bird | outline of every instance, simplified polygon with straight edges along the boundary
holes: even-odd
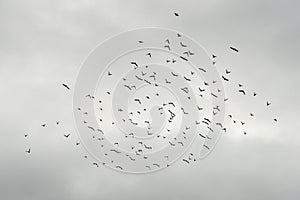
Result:
[[[143,43],[143,41],[141,40],[137,41],[140,43]]]
[[[150,52],[145,55],[149,56],[151,59],[152,56]]]
[[[71,134],[66,134],[68,135],[64,134],[64,137],[68,138],[70,135]]]
[[[212,53],[212,58],[216,58],[217,56],[213,54]]]
[[[28,137],[28,134],[25,134],[24,137]]]
[[[243,90],[238,90],[238,92],[243,93],[245,96],[246,94],[244,90]]]
[[[180,56],[180,58],[186,61],[188,61],[188,59],[182,56]]]
[[[187,45],[181,42],[180,41],[180,45],[183,47],[187,47]]]
[[[189,161],[185,159],[183,159],[181,160],[189,164]]]
[[[133,100],[140,103],[138,104],[142,104],[141,103],[140,99],[136,98],[136,99]]]
[[[278,121],[277,118],[272,119],[276,122]]]
[[[47,125],[45,124],[40,125],[43,127],[44,127]]]
[[[28,150],[25,151],[28,153],[32,152],[31,151],[30,147]]]
[[[123,168],[121,166],[118,165],[115,167],[120,169],[123,170]]]
[[[172,76],[177,77],[179,75],[174,73],[174,72],[171,72]]]
[[[94,162],[93,165],[96,165],[94,166],[99,167],[98,163]]]
[[[92,127],[90,126],[86,127],[90,129],[93,131],[94,131],[96,130]]]
[[[58,121],[56,121],[56,125],[59,125],[60,122]]]
[[[171,82],[166,79],[165,80],[166,84],[171,84]]]
[[[206,72],[206,70],[202,68],[197,68],[201,71]]]
[[[109,70],[108,72],[108,76],[111,76],[112,74]]]
[[[231,72],[231,70],[230,72],[227,68],[225,71],[226,74],[230,74]]]
[[[69,90],[70,90],[70,88],[67,84],[63,83],[62,86]]]
[[[176,12],[174,12],[174,15],[177,17],[180,15]]]
[[[249,115],[253,117],[255,115],[253,113],[249,113],[251,114]]]
[[[256,96],[258,94],[254,92],[253,95],[254,96]]]
[[[133,61],[129,64],[136,66],[134,67],[135,69],[139,66],[138,65],[135,61]]]
[[[271,103],[267,101],[266,104],[267,106],[271,105]]]
[[[230,46],[230,49],[236,52],[240,52],[239,51],[237,48]]]
[[[184,76],[184,78],[186,81],[190,81],[192,80]]]
[[[225,81],[229,81],[230,80],[222,75],[223,80]]]
[[[164,48],[167,48],[170,52],[171,49],[169,45],[165,45]]]

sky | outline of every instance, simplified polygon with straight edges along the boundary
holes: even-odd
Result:
[[[95,0],[33,1],[0,0],[0,91],[1,97],[0,130],[0,198],[9,200],[20,199],[28,200],[43,199],[148,199],[246,199],[299,199],[300,165],[298,153],[300,149],[299,122],[300,96],[297,92],[300,78],[300,72],[298,55],[300,51],[299,26],[299,1],[269,1],[265,0],[243,1],[233,0],[213,1],[149,1]],[[72,111],[72,93],[65,90],[60,84],[67,83],[72,88],[75,84],[81,63],[95,46],[111,36],[130,29],[153,26],[175,29],[194,38],[208,51],[217,55],[218,70],[222,73],[226,67],[232,70],[233,79],[244,84],[247,91],[257,91],[259,97],[255,100],[241,99],[234,89],[236,85],[226,85],[225,90],[232,100],[226,106],[227,112],[244,119],[253,108],[258,115],[255,121],[247,124],[248,135],[244,135],[239,128],[235,128],[229,120],[225,121],[229,131],[223,135],[212,153],[205,159],[189,166],[179,161],[167,169],[154,173],[139,175],[123,174],[101,166],[97,168],[91,164],[92,160],[82,158],[86,153],[84,149],[75,145],[78,140],[76,136]],[[233,54],[229,49],[230,44],[240,49],[239,54]],[[271,109],[266,111],[265,104],[266,100],[271,101]],[[71,137],[66,140],[63,135],[71,132]],[[33,150],[29,156],[25,151],[29,147]],[[181,17],[175,18],[173,12],[178,12]],[[54,121],[62,121],[58,128]],[[278,117],[278,123],[273,122],[273,117]],[[40,127],[44,123],[48,123],[46,128]],[[23,137],[28,133],[28,138]]]

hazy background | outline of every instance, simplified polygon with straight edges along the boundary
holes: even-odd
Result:
[[[101,1],[91,0],[64,0],[32,1],[0,0],[0,92],[1,96],[0,127],[0,199],[6,200],[19,199],[29,200],[54,199],[182,199],[300,199],[300,170],[299,102],[300,98],[298,92],[300,76],[299,59],[300,46],[299,9],[300,5],[299,1],[278,0],[274,1],[261,0],[247,1],[228,0],[216,1],[156,1],[139,0],[134,1],[114,0]],[[258,97],[254,100],[247,100],[236,93],[236,85],[228,85],[226,92],[233,99],[227,106],[229,112],[248,121],[248,108],[260,114],[256,121],[247,123],[247,136],[243,135],[239,127],[235,128],[229,120],[226,124],[231,130],[223,136],[211,155],[206,159],[191,166],[180,162],[161,172],[145,175],[128,175],[119,173],[103,167],[96,168],[91,165],[92,160],[82,158],[86,154],[80,146],[75,146],[76,138],[72,116],[72,92],[62,88],[61,83],[66,82],[72,89],[82,61],[95,46],[112,35],[130,29],[146,26],[156,26],[176,29],[193,37],[209,51],[217,55],[218,68],[222,74],[225,67],[232,70],[231,78],[243,83],[248,91],[258,91]],[[229,44],[240,48],[240,53],[236,54],[228,49]],[[264,104],[267,99],[273,102],[267,112]],[[29,147],[33,150],[30,156],[24,152]],[[67,133],[71,133],[71,138],[66,139],[62,136]],[[178,12],[181,16],[175,19],[173,12]],[[279,121],[276,125],[272,119],[275,115]],[[61,121],[60,127],[55,125],[55,121]],[[41,127],[41,123],[47,123],[46,129]],[[24,138],[25,133],[29,134],[28,138]]]

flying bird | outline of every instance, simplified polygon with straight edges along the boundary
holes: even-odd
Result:
[[[28,153],[32,152],[31,151],[30,147],[28,150],[25,151]]]
[[[179,15],[176,11],[174,14],[177,18]]]
[[[68,138],[70,135],[70,134],[65,135],[64,133],[64,137]]]
[[[180,45],[183,47],[187,47],[187,45],[181,42],[180,41]]]
[[[69,90],[70,90],[69,86],[63,83],[62,86]]]
[[[93,165],[96,165],[94,166],[99,167],[98,163],[94,162]]]
[[[231,70],[230,72],[227,68],[225,71],[226,74],[230,74],[231,72]]]
[[[225,81],[229,81],[230,80],[222,75],[223,80]]]
[[[243,90],[238,90],[238,92],[243,93],[245,96],[246,94],[244,90]]]
[[[239,51],[237,48],[230,46],[230,49],[236,52],[240,52]]]
[[[149,56],[151,59],[152,56],[150,52],[145,55]]]

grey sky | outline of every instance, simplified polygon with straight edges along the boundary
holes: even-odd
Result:
[[[297,91],[299,85],[300,73],[298,54],[300,50],[298,1],[257,1],[240,1],[234,0],[214,1],[126,1],[118,0],[96,1],[89,0],[81,1],[32,1],[0,0],[0,87],[1,101],[0,124],[1,128],[0,153],[0,199],[18,199],[154,199],[284,199],[299,199],[300,171],[299,153],[300,149],[299,122],[300,96]],[[226,88],[226,93],[234,99],[227,105],[228,111],[242,118],[248,115],[248,110],[255,109],[258,116],[256,121],[248,125],[249,134],[245,136],[228,121],[229,133],[222,136],[217,146],[209,157],[193,165],[186,165],[180,162],[165,170],[147,175],[129,175],[121,174],[103,167],[96,168],[81,157],[86,154],[83,149],[75,146],[76,139],[72,115],[72,95],[61,87],[61,82],[66,82],[73,88],[80,64],[90,51],[99,43],[111,36],[125,30],[146,26],[157,26],[175,29],[193,37],[209,51],[218,55],[218,68],[221,74],[225,68],[231,68],[234,81],[244,83],[248,91],[257,90],[259,99],[254,102],[239,97],[235,92],[236,84]],[[228,49],[229,44],[240,48],[240,52],[237,56]],[[266,113],[264,104],[267,99],[272,102],[271,112]],[[66,141],[63,135],[68,132],[72,134],[70,139]],[[276,126],[272,121],[273,116],[277,116],[279,121]],[[29,156],[24,152],[29,146],[33,153]],[[55,125],[56,119],[63,122],[59,129]],[[44,122],[49,124],[44,130],[39,126]],[[179,19],[173,16],[174,11],[181,13]],[[29,137],[25,140],[24,133],[29,133]]]

